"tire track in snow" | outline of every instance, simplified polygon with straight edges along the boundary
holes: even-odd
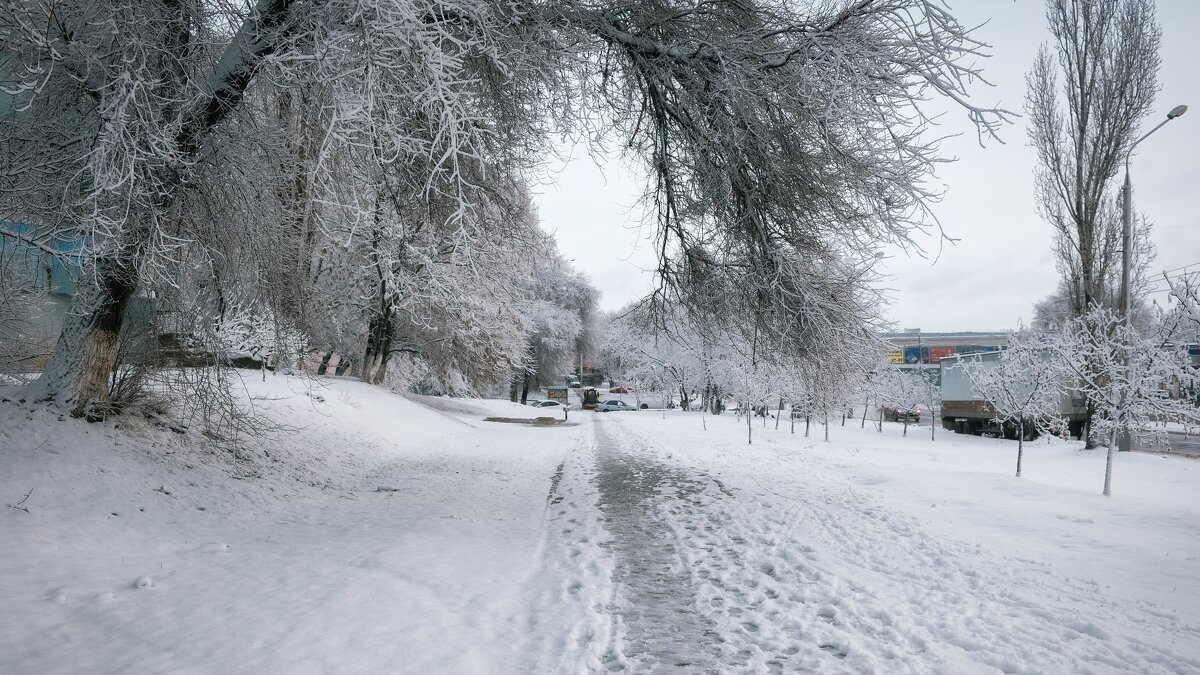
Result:
[[[675,542],[679,564],[688,576],[694,610],[707,627],[701,643],[712,660],[714,672],[733,673],[831,672],[829,666],[844,655],[840,647],[824,642],[807,630],[804,623],[790,619],[789,604],[803,603],[804,599],[788,589],[789,583],[818,584],[822,577],[803,566],[803,552],[813,550],[799,544],[782,552],[783,557],[801,556],[797,568],[761,553],[764,547],[774,552],[784,544],[773,535],[763,535],[758,526],[744,529],[738,516],[740,495],[715,476],[703,470],[685,468],[673,455],[681,448],[672,448],[664,454],[656,444],[617,423],[608,428],[615,447],[638,450],[640,457],[666,465],[680,483],[691,487],[660,503],[657,516],[668,531],[663,538]],[[773,516],[791,524],[801,516],[802,507],[777,511]]]
[[[596,422],[597,449],[594,482],[610,540],[606,546],[613,556],[617,601],[615,609],[621,624],[619,657],[615,652],[605,662],[609,670],[630,670],[640,673],[675,672],[716,672],[719,664],[712,649],[719,640],[713,624],[697,607],[697,589],[681,551],[682,542],[660,512],[703,492],[706,486],[678,470],[624,444],[614,443],[605,431],[606,423]]]
[[[929,535],[918,521],[840,487],[782,466],[788,460],[757,450],[744,459],[742,448],[719,448],[722,463],[735,456],[741,489],[724,500],[701,494],[664,512],[698,588],[699,605],[721,636],[721,672],[946,673],[989,672],[1024,673],[1061,672],[1200,672],[1200,663],[1186,643],[1200,637],[1195,628],[1137,606],[1104,599],[1080,605],[1079,598],[1101,598],[1103,591],[1093,584],[1062,577],[1042,563],[993,555],[978,547]],[[672,470],[691,475],[695,481],[713,480],[704,469],[684,468],[683,463],[697,461],[681,446],[653,443],[621,424],[613,424],[609,433],[621,447],[640,447],[673,463]],[[1145,637],[1179,635],[1185,642],[1173,645]],[[1104,626],[1129,628],[1115,633]]]

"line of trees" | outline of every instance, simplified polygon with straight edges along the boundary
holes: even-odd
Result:
[[[1167,423],[1189,428],[1200,425],[1200,401],[1196,394],[1200,378],[1191,356],[1200,340],[1200,325],[1194,278],[1184,278],[1173,286],[1171,304],[1159,310],[1151,331],[1125,325],[1117,311],[1098,306],[1056,333],[1014,333],[1007,348],[992,361],[963,356],[960,365],[999,426],[1012,425],[1017,429],[1018,445],[1016,476],[1022,476],[1023,441],[1030,431],[1060,433],[1066,426],[1059,403],[1065,398],[1087,400],[1089,414],[1084,435],[1106,439],[1107,455],[1103,494],[1111,495],[1113,464],[1118,432],[1127,431],[1137,440],[1159,444],[1165,441]]]
[[[816,352],[799,357],[764,338],[756,342],[746,342],[738,328],[720,326],[711,321],[697,322],[679,305],[654,308],[647,302],[629,306],[607,318],[599,340],[598,359],[614,381],[633,386],[640,391],[661,393],[665,400],[678,399],[685,409],[695,406],[707,414],[722,414],[726,400],[736,402],[739,412],[751,417],[751,410],[766,416],[771,406],[805,419],[805,436],[812,416],[825,421],[825,440],[829,440],[829,419],[843,414],[861,399],[865,378],[882,353],[883,345],[870,330],[859,332]],[[748,419],[748,440],[753,439]],[[658,327],[665,318],[667,330]]]
[[[1007,118],[1003,111],[972,106],[965,96],[982,45],[934,0],[856,0],[800,6],[773,2],[660,3],[395,0],[112,0],[0,1],[0,80],[9,99],[0,113],[0,222],[27,225],[3,230],[34,247],[70,240],[81,250],[82,283],[43,375],[23,394],[92,417],[108,414],[133,299],[172,289],[192,317],[186,339],[219,345],[231,324],[271,330],[281,354],[293,339],[319,351],[352,355],[362,378],[379,383],[397,356],[417,359],[432,378],[459,383],[505,380],[537,360],[521,308],[536,285],[514,279],[542,247],[525,186],[556,133],[617,142],[650,168],[646,197],[656,209],[661,286],[653,304],[660,319],[668,305],[725,321],[751,343],[800,356],[818,354],[840,334],[861,331],[876,248],[883,242],[904,242],[925,223],[926,179],[939,156],[925,137],[924,101],[936,96],[957,102],[987,137]]]

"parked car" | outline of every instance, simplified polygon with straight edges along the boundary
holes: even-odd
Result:
[[[579,380],[574,380],[570,382],[568,386],[571,388],[579,388],[583,386]]]
[[[560,409],[568,407],[568,406],[558,401],[550,400],[541,401],[536,404],[535,407],[544,408],[549,408]]]
[[[618,399],[610,399],[597,404],[596,409],[599,412],[622,411],[627,411],[636,410],[636,407]]]
[[[906,421],[917,424],[920,420],[920,410],[915,408],[907,411],[899,408],[885,406],[882,410],[885,419],[889,419],[894,422],[901,422]]]
[[[527,399],[526,406],[539,407],[544,401],[539,399]]]
[[[634,392],[631,388],[623,386],[617,386],[619,387],[614,387],[609,390],[609,393],[618,394],[629,394]]]

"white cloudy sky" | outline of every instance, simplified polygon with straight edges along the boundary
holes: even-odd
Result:
[[[959,160],[940,169],[936,181],[946,189],[944,200],[933,208],[947,233],[960,241],[944,248],[936,262],[899,253],[884,263],[893,300],[887,311],[898,327],[922,328],[927,331],[1008,329],[1030,319],[1033,303],[1053,290],[1058,278],[1049,248],[1050,230],[1037,214],[1033,193],[1034,154],[1027,146],[1024,118],[1019,118],[1003,132],[1004,145],[992,142],[982,149],[963,114],[947,119],[941,132],[967,132],[944,143],[943,153]],[[1191,264],[1200,269],[1200,169],[1200,76],[1200,3],[1195,0],[1159,0],[1158,13],[1163,32],[1161,87],[1154,116],[1143,124],[1147,130],[1178,103],[1192,104],[1192,112],[1166,126],[1140,146],[1131,165],[1136,210],[1145,213],[1155,224],[1153,235],[1158,251],[1154,269],[1170,270]],[[604,308],[612,310],[648,292],[654,260],[651,232],[638,228],[641,214],[632,210],[641,186],[636,171],[614,155],[595,163],[582,148],[575,148],[570,159],[555,169],[556,183],[537,188],[543,225],[556,234],[561,250],[601,288]],[[993,57],[981,65],[994,87],[978,86],[972,91],[976,102],[1022,112],[1026,75],[1039,44],[1047,39],[1043,2],[1036,0],[950,0],[950,7],[965,24],[983,24],[976,35],[993,46]],[[922,242],[936,254],[937,240],[930,238]]]

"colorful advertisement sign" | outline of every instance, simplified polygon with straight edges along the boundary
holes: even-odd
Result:
[[[929,349],[930,363],[936,364],[939,363],[942,358],[948,356],[952,356],[955,352],[955,347],[931,347]]]

